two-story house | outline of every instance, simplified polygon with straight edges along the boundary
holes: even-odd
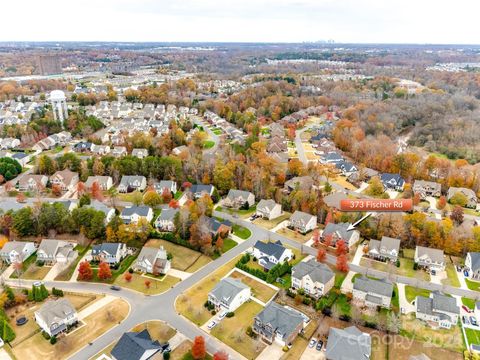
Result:
[[[232,208],[237,209],[244,207],[252,207],[255,203],[255,197],[253,193],[246,191],[230,189],[228,194],[223,203],[224,206]]]
[[[127,247],[125,243],[103,243],[101,244],[97,244],[93,246],[91,254],[93,260],[95,261],[108,263],[110,266],[114,266],[120,263],[127,255]]]
[[[207,195],[212,196],[214,192],[215,189],[213,185],[207,184],[209,185],[203,184],[194,184],[189,189],[194,199],[198,199],[205,195]]]
[[[271,220],[277,218],[282,215],[282,209],[281,204],[276,203],[274,200],[270,199],[266,200],[267,199],[263,199],[257,204],[256,211],[256,215],[261,217],[265,219]]]
[[[417,296],[415,301],[416,311],[416,318],[425,321],[435,327],[439,327],[449,329],[457,324],[460,311],[459,307],[455,298],[443,294],[436,291],[430,294],[431,297]]]
[[[85,207],[89,207],[97,211],[102,211],[105,215],[104,223],[107,224],[110,222],[115,215],[115,208],[111,207],[109,207],[102,202],[97,200],[92,200],[90,204],[91,205],[84,205]]]
[[[280,241],[275,242],[271,242],[265,243],[266,242],[257,241],[253,247],[251,251],[252,256],[258,259],[258,264],[266,270],[270,270],[274,266],[285,261],[289,261],[293,259],[293,252],[289,249],[285,248]]]
[[[135,175],[133,176],[127,175],[123,175],[122,178],[118,187],[118,191],[122,193],[124,193],[131,192],[136,190],[141,191],[145,190],[147,183],[146,178],[143,176],[139,176]]]
[[[310,176],[303,176],[299,177],[293,177],[292,179],[288,180],[285,182],[283,191],[288,194],[295,190],[309,191],[309,190],[313,188],[315,183],[312,177]]]
[[[465,259],[465,267],[468,272],[468,276],[473,279],[478,280],[476,279],[480,279],[480,252],[468,252]]]
[[[350,248],[360,240],[360,234],[358,230],[348,230],[351,223],[340,223],[336,224],[332,222],[329,222],[321,234],[321,242],[329,242],[331,246],[335,247],[338,241],[343,240],[348,247]]]
[[[208,294],[208,301],[214,305],[217,311],[223,310],[229,312],[233,312],[245,302],[249,300],[251,295],[250,287],[246,285],[239,280],[228,277],[221,280]]]
[[[158,194],[163,194],[165,190],[171,193],[174,194],[177,192],[177,185],[176,181],[168,180],[161,180],[163,181],[153,183],[153,186],[155,190]]]
[[[478,200],[476,194],[473,190],[467,188],[455,187],[451,187],[448,189],[447,196],[447,201],[451,201],[453,197],[457,194],[462,194],[466,201],[465,203],[465,207],[472,208],[476,208],[477,206],[477,202]]]
[[[18,190],[23,192],[26,191],[41,191],[45,189],[48,183],[48,177],[44,175],[33,175],[30,174],[23,176],[17,181]]]
[[[171,267],[170,259],[169,261],[167,251],[163,247],[157,248],[144,246],[141,250],[140,253],[132,266],[133,270],[138,272],[156,274],[167,274]]]
[[[43,239],[37,251],[37,262],[43,262],[49,265],[53,265],[58,262],[63,263],[69,263],[74,260],[75,260],[78,255],[78,252],[74,250],[75,244],[66,241],[53,239]]]
[[[294,290],[304,289],[305,293],[316,298],[318,298],[328,293],[334,285],[335,275],[331,269],[326,265],[318,262],[314,259],[310,259],[309,261],[302,261],[292,267],[291,281],[291,285]]]
[[[57,185],[64,191],[74,190],[76,185],[79,181],[79,177],[78,173],[70,171],[68,168],[64,170],[55,172],[50,178],[50,182],[52,185]]]
[[[382,261],[388,261],[395,262],[398,260],[400,245],[400,239],[391,238],[391,237],[382,236],[381,241],[377,240],[371,239],[368,246],[368,256],[374,259]]]
[[[137,224],[140,219],[144,219],[150,223],[153,218],[153,210],[147,206],[142,205],[140,206],[134,206],[126,207],[121,211],[120,217],[125,224],[129,224],[132,223]]]
[[[86,181],[85,186],[88,190],[91,190],[94,183],[96,183],[102,191],[106,191],[110,189],[113,185],[113,181],[112,177],[108,176],[89,176]]]
[[[365,277],[356,278],[353,284],[353,298],[358,301],[363,302],[366,306],[375,307],[379,306],[385,308],[390,308],[393,291],[393,284],[389,280],[385,279],[380,280],[372,279]]]
[[[75,309],[67,298],[61,298],[57,300],[48,300],[41,306],[39,310],[35,311],[35,320],[42,330],[51,336],[56,336],[61,333],[67,331],[67,327],[78,322],[78,315]]]
[[[163,209],[160,214],[155,221],[155,226],[159,231],[170,232],[174,231],[175,229],[175,222],[174,222],[176,214],[179,212],[179,209],[169,208],[165,209]]]
[[[420,180],[415,180],[415,181],[412,188],[413,193],[417,194],[421,197],[419,198],[424,199],[428,197],[440,197],[441,195],[441,184],[436,182]]]
[[[437,271],[441,271],[445,270],[445,264],[444,251],[439,249],[427,248],[428,247],[417,246],[415,252],[414,258],[414,262],[418,265],[418,267],[424,268],[430,271],[433,270]]]
[[[113,360],[135,360],[160,359],[160,357],[156,357],[162,352],[162,346],[158,340],[153,340],[147,329],[137,332],[128,332],[123,334],[115,346],[112,348],[111,353]],[[99,359],[103,359],[107,360],[111,358],[104,358],[100,357]]]
[[[274,302],[270,302],[260,313],[255,316],[252,330],[266,342],[270,344],[275,342],[282,346],[291,344],[299,333],[304,329],[304,318],[300,313],[289,308],[284,307]]]
[[[317,216],[316,216],[297,210],[292,215],[289,220],[289,226],[300,233],[305,234],[315,229],[317,225]]]
[[[143,148],[135,148],[134,150],[133,148],[131,155],[138,158],[142,159],[148,156],[148,150]]]
[[[388,190],[403,191],[405,184],[405,180],[398,174],[387,173],[383,173],[381,174],[380,175],[380,179],[383,185],[385,190]]]
[[[17,263],[21,263],[33,254],[36,250],[35,243],[31,242],[13,241],[5,243],[5,244],[0,251],[0,256],[3,261],[8,264]]]
[[[354,326],[351,326],[344,329],[341,329],[330,327],[325,351],[325,356],[327,360],[345,360],[349,359],[356,360],[366,360],[370,359],[372,348],[372,342],[371,337],[368,333],[364,333]]]

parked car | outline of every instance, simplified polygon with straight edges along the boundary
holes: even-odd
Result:
[[[316,346],[316,350],[319,351],[321,351],[323,346],[323,341],[321,340],[319,340]]]
[[[435,276],[436,274],[436,270],[432,269],[431,271],[431,275]]]
[[[468,325],[469,325],[468,317],[464,315],[463,314],[462,319],[463,324]]]
[[[227,313],[227,311],[221,311],[219,314],[218,319],[219,321],[223,319],[223,317],[224,319]]]
[[[473,311],[469,309],[466,305],[462,305],[462,309],[468,313],[470,313]]]
[[[475,317],[474,316],[470,316],[470,323],[474,326],[478,326],[478,324]]]
[[[313,348],[316,344],[316,339],[312,338],[310,341],[308,346],[310,347],[308,348]]]
[[[469,276],[469,272],[466,270],[464,270],[464,276],[467,277]]]
[[[121,289],[121,287],[119,286],[113,285],[109,288],[112,290],[116,291],[120,291]]]
[[[217,322],[213,320],[207,325],[208,330],[209,329],[210,330],[214,328],[217,324]]]

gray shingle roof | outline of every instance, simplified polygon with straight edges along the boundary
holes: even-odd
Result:
[[[322,234],[322,236],[329,235],[335,233],[342,239],[347,240],[349,240],[354,233],[354,231],[347,231],[347,230],[350,225],[350,223],[340,223],[336,224],[332,222],[328,223],[324,230]]]
[[[270,302],[256,317],[261,323],[266,324],[270,324],[273,329],[278,333],[282,334],[286,338],[304,321],[303,317],[297,312],[286,308],[274,302]]]
[[[238,190],[234,189],[230,189],[228,194],[227,197],[228,198],[234,200],[237,198],[240,198],[247,202],[248,198],[252,193],[248,191]]]
[[[471,270],[475,272],[479,270],[480,268],[480,252],[471,252],[467,254],[469,254],[471,259]]]
[[[35,312],[36,315],[43,319],[43,321],[47,324],[49,328],[55,323],[58,323],[65,319],[69,314],[75,313],[75,309],[72,305],[69,300],[65,298],[63,298],[56,300],[50,300],[46,302],[42,305],[40,309]]]
[[[157,219],[160,220],[169,221],[173,221],[175,217],[175,216],[179,211],[179,209],[169,208],[167,209],[163,209]]]
[[[133,214],[137,214],[140,216],[146,217],[148,215],[150,208],[147,206],[142,206],[135,206],[127,207],[122,210],[122,216],[132,216]]]
[[[112,356],[117,360],[140,360],[146,351],[151,350],[156,350],[157,352],[161,350],[161,344],[157,341],[153,341],[147,329],[140,332],[130,332],[124,333],[111,352]]]
[[[269,256],[273,256],[278,260],[279,260],[286,249],[282,244],[280,241],[276,242],[271,242],[265,243],[261,241],[257,241],[254,246],[254,248],[258,249],[260,252]]]
[[[306,213],[298,210],[294,212],[290,218],[290,221],[296,222],[300,222],[306,224],[313,218],[315,218],[315,216],[308,213]]]
[[[433,261],[438,263],[442,263],[444,260],[444,254],[443,250],[430,248],[419,246],[417,246],[416,249],[418,251],[416,251],[418,258],[422,258],[427,257],[431,259]]]
[[[459,314],[460,312],[456,302],[455,298],[444,295],[438,292],[431,293],[431,297],[417,296],[416,300],[416,304],[417,312],[424,314],[431,315],[437,315],[444,319],[445,315],[437,312],[442,311],[451,313],[455,314]]]
[[[330,360],[369,360],[371,353],[371,338],[369,334],[362,333],[357,327],[353,326],[344,329],[330,328],[326,349],[326,358]]]
[[[292,277],[299,279],[303,278],[304,276],[309,275],[312,280],[320,283],[324,284],[331,280],[335,276],[332,270],[326,265],[318,262],[314,258],[306,262],[304,261],[300,262],[292,268]]]
[[[1,247],[0,253],[9,253],[14,250],[19,253],[21,253],[28,242],[18,241],[10,241],[6,243],[5,244],[2,248]]]
[[[379,295],[391,297],[393,290],[393,284],[386,279],[382,280],[371,279],[366,277],[360,277],[355,280],[353,286],[354,290],[357,290],[365,292],[372,292]]]
[[[277,204],[274,200],[270,199],[261,199],[257,205],[257,210],[269,212],[273,210],[273,209]]]
[[[217,300],[222,300],[228,304],[232,302],[236,295],[242,291],[249,288],[249,287],[240,281],[229,277],[221,280],[213,289],[210,294],[214,296]]]
[[[92,255],[97,255],[103,252],[115,256],[118,250],[122,245],[121,243],[101,243],[103,244],[98,244],[92,247]]]

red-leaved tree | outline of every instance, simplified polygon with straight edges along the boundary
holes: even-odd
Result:
[[[349,269],[348,262],[347,258],[345,254],[344,254],[337,257],[336,266],[337,270],[344,272],[348,272]]]
[[[326,258],[326,250],[324,248],[320,248],[319,250],[318,248],[317,256],[316,258],[318,262],[324,262]]]
[[[125,272],[124,279],[128,282],[130,282],[132,279],[132,274],[131,274],[127,272],[126,274]]]
[[[226,352],[222,351],[218,351],[214,354],[213,359],[216,360],[228,360],[229,358],[228,354]]]
[[[80,263],[79,270],[78,269],[79,273],[78,278],[81,280],[91,280],[93,277],[93,270],[92,270],[89,262],[85,261],[84,261]]]
[[[144,283],[146,288],[149,289],[151,284],[151,281],[149,280],[145,280],[145,282]]]
[[[169,202],[168,206],[171,208],[176,209],[180,207],[179,202],[177,200],[173,199]]]
[[[99,278],[104,280],[112,277],[112,275],[109,264],[105,262],[101,262],[99,265],[98,276]]]
[[[348,248],[344,240],[338,240],[336,243],[336,255],[338,256],[346,254],[348,252]]]
[[[195,337],[194,342],[191,349],[192,357],[196,360],[204,359],[206,355],[206,350],[205,341],[203,337],[204,336],[199,336]]]
[[[313,235],[312,238],[314,247],[318,247],[320,243],[320,236],[318,228],[313,231]]]

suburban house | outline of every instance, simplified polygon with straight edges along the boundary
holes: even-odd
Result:
[[[461,193],[466,199],[466,204],[465,206],[469,208],[476,208],[477,204],[477,197],[474,191],[470,189],[467,188],[451,187],[448,189],[447,196],[447,201],[451,202],[449,201],[456,195],[454,194]]]
[[[21,152],[16,152],[10,157],[13,159],[17,161],[23,167],[25,167],[31,159],[31,156],[28,154]]]
[[[368,256],[374,259],[382,261],[388,261],[397,262],[398,258],[400,246],[400,239],[391,238],[391,237],[382,236],[381,241],[377,240],[371,239],[368,246]]]
[[[113,185],[113,181],[112,177],[108,176],[89,176],[86,181],[85,185],[87,189],[91,190],[94,183],[97,183],[102,191],[105,191],[110,189]]]
[[[344,162],[344,158],[341,155],[336,152],[328,152],[328,153],[322,156],[321,157],[319,161],[323,164],[331,164],[335,165],[337,163]]]
[[[59,185],[63,192],[64,191],[73,190],[79,181],[79,177],[78,173],[70,171],[69,169],[65,169],[65,170],[55,172],[51,177],[50,175],[50,182],[52,185]]]
[[[43,239],[37,251],[37,261],[42,262],[49,265],[52,265],[58,262],[61,263],[69,263],[78,257],[78,252],[74,250],[75,244],[67,241],[52,239]]]
[[[340,223],[336,224],[330,221],[326,226],[321,235],[322,242],[330,241],[330,246],[336,246],[336,242],[342,239],[349,248],[359,241],[360,237],[360,234],[358,230],[353,230],[347,231],[351,223]]]
[[[239,280],[228,277],[221,280],[208,294],[208,301],[214,305],[217,311],[224,310],[228,312],[233,312],[245,302],[249,300],[251,295],[250,287],[246,285]]]
[[[445,265],[444,252],[443,250],[417,246],[415,251],[414,262],[418,264],[419,267],[425,268],[429,270],[441,271],[445,270]]]
[[[459,306],[457,304],[456,298],[445,295],[437,291],[430,293],[430,297],[417,296],[415,301],[416,309],[416,318],[423,320],[435,327],[439,327],[449,329],[453,326],[456,326],[460,312]]]
[[[157,248],[144,246],[141,250],[140,253],[132,266],[133,270],[144,273],[159,274],[166,274],[170,270],[171,264],[167,257],[167,251],[163,247]]]
[[[405,180],[398,174],[387,173],[383,173],[381,174],[380,175],[380,179],[383,185],[385,190],[388,190],[403,191],[405,184]]]
[[[325,355],[327,360],[332,360],[361,359],[366,360],[370,359],[372,347],[371,335],[361,332],[355,325],[344,329],[341,329],[330,327],[326,347],[326,351]]]
[[[335,275],[331,269],[326,265],[318,262],[314,259],[310,259],[309,261],[302,261],[292,267],[291,284],[292,288],[296,290],[303,289],[305,293],[316,298],[318,298],[328,293],[334,285]]]
[[[169,208],[165,209],[163,209],[160,214],[155,221],[155,226],[158,230],[163,231],[170,232],[174,231],[175,227],[174,220],[176,215],[179,211],[179,209]]]
[[[109,145],[100,145],[92,144],[90,151],[95,154],[100,155],[102,156],[110,153],[111,149]]]
[[[78,208],[78,201],[76,200],[62,200],[60,201],[50,203],[52,204],[57,203],[63,205],[67,211],[71,212],[75,209]]]
[[[271,220],[279,217],[282,213],[282,209],[281,204],[276,203],[274,200],[270,199],[266,200],[267,199],[263,199],[257,204],[256,211],[256,215],[266,219]]]
[[[274,242],[270,242],[266,243],[261,241],[257,241],[253,247],[251,253],[258,260],[258,264],[264,268],[265,270],[269,270],[277,264],[282,263],[285,261],[289,261],[293,259],[293,252],[289,249],[285,248],[280,241]]]
[[[150,223],[153,218],[153,210],[147,206],[142,205],[140,206],[134,206],[126,207],[121,211],[120,217],[126,225],[132,223],[137,224],[141,218],[146,219]]]
[[[347,177],[347,181],[357,186],[358,187],[360,186],[362,181],[368,182],[372,177],[378,176],[379,172],[375,170],[370,168],[360,168],[359,171],[355,172],[351,174]]]
[[[123,175],[122,178],[118,187],[118,191],[122,193],[124,193],[131,192],[136,190],[141,191],[145,190],[147,183],[146,179],[144,176],[130,175]]]
[[[223,203],[224,206],[232,208],[237,209],[244,207],[252,207],[255,203],[255,197],[253,193],[246,191],[230,189],[228,194]]]
[[[125,146],[114,146],[114,147],[111,152],[111,155],[115,157],[122,157],[127,155],[127,150]]]
[[[110,266],[114,266],[120,263],[127,254],[127,247],[125,243],[103,243],[101,244],[97,244],[93,246],[91,254],[93,260],[95,261],[108,263]]]
[[[171,193],[175,194],[177,191],[177,184],[175,181],[169,180],[161,180],[163,181],[153,183],[153,186],[155,190],[158,194],[164,194],[162,193],[166,190],[165,189]]]
[[[296,210],[292,215],[289,220],[289,227],[290,227],[299,232],[304,234],[315,229],[317,225],[317,216],[316,216],[303,212]]]
[[[111,207],[109,207],[102,202],[97,200],[92,200],[90,204],[88,205],[84,205],[85,207],[89,207],[94,209],[97,211],[101,211],[105,214],[105,218],[104,220],[105,224],[108,224],[112,219],[115,215],[115,208]]]
[[[93,144],[90,142],[80,142],[76,144],[73,149],[76,152],[90,152],[92,148]]]
[[[48,177],[44,175],[35,175],[27,174],[29,175],[22,176],[17,183],[19,192],[20,191],[37,191],[45,189],[48,183]]]
[[[228,234],[231,232],[232,228],[232,224],[230,221],[226,220],[218,220],[218,219],[202,215],[201,220],[202,218],[202,222],[206,224],[211,235],[215,236],[219,234]]]
[[[214,192],[215,189],[213,185],[207,184],[209,185],[201,184],[195,184],[190,187],[190,191],[195,199],[201,198],[202,196],[206,194],[210,196],[212,196]]]
[[[31,242],[13,241],[9,241],[4,245],[0,251],[0,256],[3,261],[8,264],[17,263],[21,263],[33,254],[36,250],[35,243]]]
[[[304,318],[300,313],[289,308],[284,307],[274,302],[270,302],[260,313],[255,316],[254,323],[252,328],[254,332],[260,336],[262,340],[270,344],[275,342],[283,346],[291,344],[299,333],[304,329]]]
[[[286,193],[290,193],[295,190],[301,190],[306,191],[311,189],[314,185],[314,181],[312,177],[308,176],[303,176],[299,177],[294,177],[284,183],[284,190]]]
[[[143,148],[136,148],[132,150],[131,155],[138,158],[142,159],[148,156],[148,150]]]
[[[156,340],[154,341],[151,337],[147,329],[140,332],[128,332],[123,334],[111,351],[112,360],[142,360],[153,359],[155,355],[162,351],[162,345]]]
[[[358,301],[363,302],[367,306],[374,307],[379,306],[385,308],[390,308],[391,300],[393,292],[393,284],[389,280],[385,279],[380,280],[372,279],[361,276],[363,277],[356,278],[353,284],[353,298]]]
[[[78,322],[78,314],[68,299],[64,298],[62,298],[55,300],[48,300],[34,313],[35,319],[40,328],[51,336],[55,336],[62,332],[67,331],[68,327]]]
[[[468,270],[469,277],[473,279],[479,279],[480,277],[480,252],[468,252],[465,259],[465,266]]]
[[[440,197],[441,195],[441,184],[440,184],[436,182],[420,180],[415,180],[414,184],[412,189],[415,194],[419,194],[421,199],[425,199],[427,197]]]
[[[358,168],[353,164],[350,162],[345,161],[341,162],[337,162],[335,165],[337,169],[341,171],[342,175],[347,176],[348,176],[358,171]]]

